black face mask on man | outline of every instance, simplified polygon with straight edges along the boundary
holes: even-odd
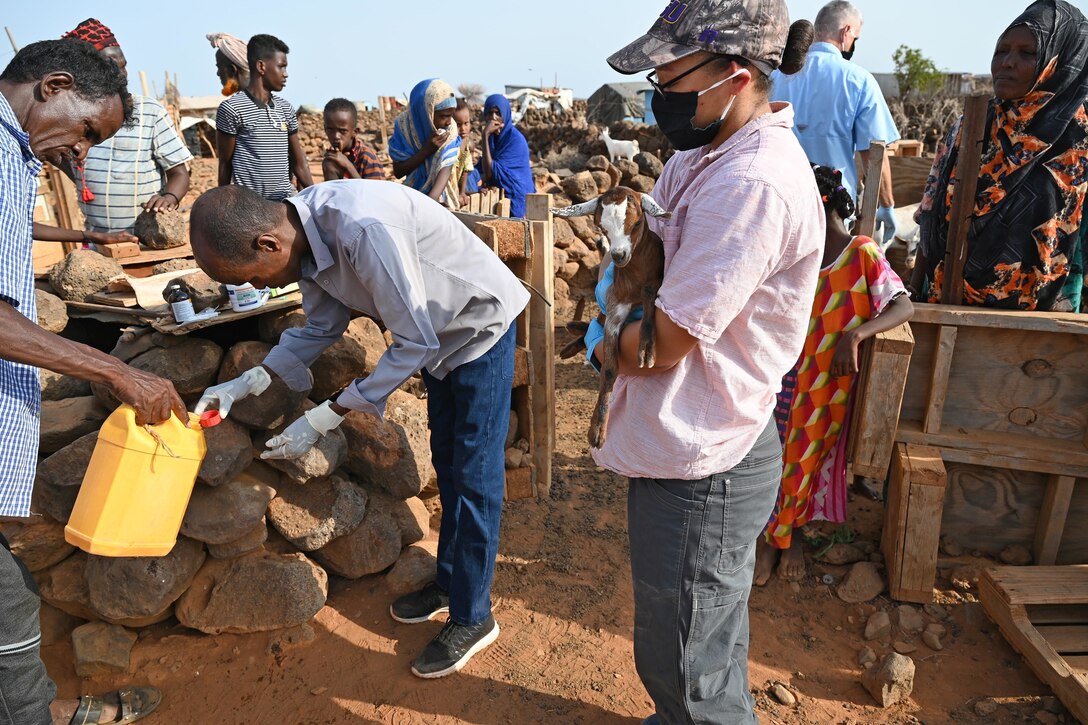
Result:
[[[740,69],[735,73],[700,92],[665,92],[655,91],[652,98],[651,106],[659,128],[674,147],[681,151],[686,151],[702,147],[712,142],[720,130],[736,99],[735,95],[731,98],[719,119],[705,128],[694,128],[694,118],[697,112],[700,97],[713,90],[743,73],[751,75],[747,69]]]
[[[846,60],[851,60],[855,53],[858,40],[859,39],[855,39],[850,51],[842,50],[842,57]]]

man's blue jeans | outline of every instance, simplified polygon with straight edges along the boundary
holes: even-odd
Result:
[[[440,381],[423,370],[423,377],[428,393],[428,407],[432,457],[437,475],[442,511],[438,551],[437,585],[450,595],[450,619],[461,625],[476,625],[486,620],[491,611],[490,593],[498,547],[505,480],[505,443],[508,431],[514,364],[516,327],[512,326],[493,348],[478,359],[460,366]]]

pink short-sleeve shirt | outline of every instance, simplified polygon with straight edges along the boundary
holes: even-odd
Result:
[[[668,163],[652,196],[674,216],[668,221],[651,220],[652,227],[663,239],[666,258],[665,276],[656,307],[698,340],[696,347],[671,371],[646,377],[619,376],[613,393],[607,442],[594,456],[599,465],[632,478],[695,480],[730,470],[741,462],[769,422],[783,375],[795,364],[803,344],[815,290],[825,236],[825,217],[810,165],[792,131],[793,109],[787,104],[772,104],[773,112],[752,121],[712,152],[704,148],[677,153]]]

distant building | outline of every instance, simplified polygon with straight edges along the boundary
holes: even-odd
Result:
[[[945,74],[946,78],[945,86],[943,93],[953,96],[966,96],[978,93],[986,93],[992,91],[992,79],[990,75],[979,75],[967,73],[954,73],[950,72]],[[895,73],[873,73],[875,78],[886,100],[898,99],[901,95],[898,80]]]
[[[623,82],[606,84],[596,91],[587,101],[587,121],[608,124],[626,120],[642,123],[653,123],[652,114],[649,109],[649,99],[652,94],[652,86],[644,82]],[[647,115],[651,115],[651,120],[647,121]]]

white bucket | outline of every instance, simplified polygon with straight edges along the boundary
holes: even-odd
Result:
[[[242,285],[226,285],[227,292],[232,309],[237,312],[242,312],[252,310],[263,306],[269,298],[270,294],[269,290],[258,290],[249,283]]]

